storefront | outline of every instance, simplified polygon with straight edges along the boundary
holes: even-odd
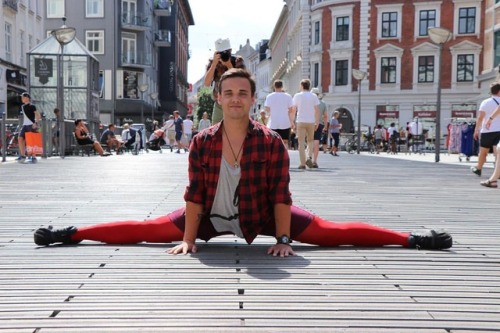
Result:
[[[382,125],[383,128],[389,128],[392,122],[394,123],[396,128],[400,129],[399,120],[399,116],[400,114],[398,105],[376,105],[376,125]]]

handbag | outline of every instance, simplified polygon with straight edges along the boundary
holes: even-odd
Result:
[[[26,146],[27,153],[31,155],[35,154],[36,155],[41,155],[43,154],[43,150],[42,135],[40,132],[26,132],[25,134]]]

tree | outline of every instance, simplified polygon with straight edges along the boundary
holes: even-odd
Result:
[[[196,108],[196,112],[197,118],[198,120],[202,119],[203,112],[207,112],[209,116],[209,119],[212,119],[212,115],[214,102],[212,98],[212,88],[210,87],[201,87],[198,91],[197,97],[198,103]]]

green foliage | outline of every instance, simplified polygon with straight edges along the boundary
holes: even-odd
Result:
[[[207,112],[209,116],[209,119],[212,119],[212,115],[214,102],[212,98],[212,88],[208,87],[203,87],[199,89],[197,96],[198,103],[196,109],[196,115],[198,120],[201,119],[204,112]]]

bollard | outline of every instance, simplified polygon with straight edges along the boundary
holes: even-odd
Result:
[[[0,103],[0,111],[1,119],[0,136],[2,144],[1,143],[1,148],[2,162],[5,162],[6,160],[7,141],[6,136],[6,118],[5,105],[4,103]]]
[[[42,136],[42,147],[43,151],[42,154],[42,158],[47,158],[47,151],[48,147],[47,142],[47,120],[45,114],[42,114],[41,123],[40,128]]]

